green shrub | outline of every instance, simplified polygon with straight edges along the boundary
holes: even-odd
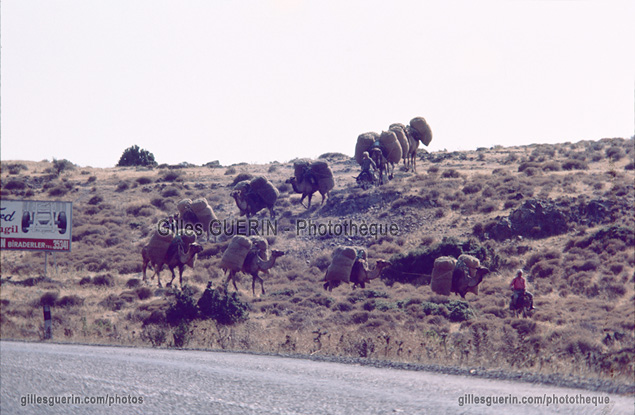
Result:
[[[153,294],[152,290],[148,287],[138,287],[135,292],[137,296],[140,300],[144,300],[150,298]]]
[[[185,322],[186,321],[181,321],[177,328],[173,331],[174,346],[178,348],[185,347],[189,342],[192,336],[192,332],[190,329],[189,323]]]
[[[453,322],[461,322],[469,319],[473,317],[474,313],[467,302],[455,300],[450,300],[447,304],[443,305],[448,309],[449,313],[449,320]]]
[[[99,305],[105,308],[113,311],[117,311],[122,309],[125,304],[125,302],[120,296],[113,294],[109,294],[104,300],[99,303]]]
[[[167,337],[166,331],[159,327],[152,326],[145,328],[141,334],[141,338],[150,342],[153,347],[158,347],[162,345],[166,341]]]
[[[180,172],[176,171],[169,171],[165,173],[160,177],[160,181],[166,182],[170,182],[172,183],[178,181],[183,181],[183,179],[181,176]]]
[[[4,189],[9,190],[22,190],[26,188],[26,183],[21,179],[10,179],[3,187]]]
[[[70,296],[65,296],[56,301],[56,306],[61,307],[67,307],[80,306],[84,304],[84,299],[76,295],[68,295]]]
[[[174,325],[178,325],[185,321],[189,321],[195,319],[198,315],[198,310],[197,305],[193,297],[194,291],[190,286],[186,285],[179,290],[174,288],[174,301],[166,311],[166,319],[169,324]]]
[[[140,185],[146,185],[152,183],[152,179],[148,177],[143,176],[136,179],[136,182]]]
[[[10,175],[16,175],[18,174],[23,170],[28,170],[27,166],[23,164],[14,163],[10,164],[7,164],[5,168],[8,169]]]
[[[432,302],[424,301],[421,306],[422,306],[422,311],[427,315],[437,315],[442,316],[447,318],[448,314],[447,308],[442,305],[438,304]]]
[[[117,164],[117,167],[135,166],[150,166],[152,167],[157,165],[153,154],[145,149],[140,149],[138,145],[134,145],[124,150],[122,155]]]
[[[382,276],[382,280],[391,286],[394,282],[418,284],[429,284],[432,271],[435,259],[441,256],[451,256],[456,258],[463,253],[467,253],[476,257],[486,266],[492,271],[496,270],[499,266],[500,258],[496,253],[479,244],[474,240],[468,240],[464,242],[459,242],[456,238],[448,237],[444,237],[442,241],[430,247],[422,248],[405,253],[394,255],[389,261],[393,264],[390,267],[386,268]]]
[[[90,205],[97,205],[103,202],[103,197],[99,195],[94,195],[87,203]]]
[[[113,276],[109,274],[102,274],[104,275],[95,276],[92,280],[93,285],[100,286],[104,286],[111,287],[115,285],[115,280]]]
[[[56,302],[59,296],[59,292],[48,292],[44,294],[43,294],[40,299],[40,304],[43,306],[53,306]]]
[[[236,292],[229,294],[213,288],[210,281],[197,303],[201,316],[205,318],[210,318],[223,325],[232,325],[244,321],[248,319],[248,304],[240,301]]]
[[[588,164],[583,160],[573,159],[569,159],[562,164],[562,169],[565,170],[588,170]]]
[[[71,162],[65,159],[59,160],[53,159],[53,163],[52,172],[57,175],[59,176],[62,172],[69,170],[73,170],[75,169],[75,165]]]

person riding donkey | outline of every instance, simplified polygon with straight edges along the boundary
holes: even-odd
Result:
[[[377,165],[370,157],[369,152],[365,151],[362,155],[361,167],[362,169],[361,173],[357,177],[357,179],[361,178],[365,173],[371,178],[373,182],[376,180],[375,173],[374,173],[377,169]]]
[[[512,298],[510,304],[510,310],[516,309],[518,302],[519,298],[524,298],[526,290],[526,282],[523,276],[523,270],[519,269],[515,278],[510,282],[510,287],[513,291]],[[533,302],[532,302],[530,310],[534,310]]]

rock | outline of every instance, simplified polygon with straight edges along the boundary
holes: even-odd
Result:
[[[548,201],[533,199],[524,202],[520,208],[516,209],[507,217],[501,218],[486,230],[489,236],[493,239],[499,241],[512,238],[514,236],[519,236],[527,238],[542,238],[565,233],[569,230],[568,217],[553,201]]]

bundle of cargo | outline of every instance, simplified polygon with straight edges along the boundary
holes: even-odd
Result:
[[[379,141],[384,157],[391,163],[397,163],[401,160],[402,156],[402,148],[400,143],[395,132],[391,131],[383,131],[379,137]]]
[[[239,209],[242,215],[246,215],[249,217],[257,213],[264,208],[268,208],[270,212],[271,217],[275,217],[275,213],[273,209],[279,195],[279,192],[272,183],[263,177],[259,176],[254,178],[250,181],[245,180],[240,182],[235,185],[231,194],[234,198]]]
[[[186,212],[186,211],[191,210],[192,200],[188,198],[182,200],[177,203],[177,208],[181,216]]]
[[[476,271],[480,266],[480,260],[472,255],[465,254],[461,254],[458,258],[457,266],[463,266],[467,267],[468,275],[471,277],[475,277]]]
[[[247,255],[252,247],[252,241],[247,237],[240,235],[234,235],[222,256],[220,264],[220,267],[225,270],[236,271],[240,271]]]
[[[449,296],[451,292],[452,284],[452,275],[457,262],[455,258],[448,256],[443,256],[435,259],[433,267],[431,282],[431,290],[437,294]]]
[[[259,253],[265,254],[268,250],[268,240],[261,236],[251,236],[252,248],[257,250],[261,252]]]
[[[279,195],[279,191],[273,185],[270,181],[263,177],[259,176],[251,180],[250,185],[250,191],[256,193],[265,202],[266,206],[273,206],[275,203]]]
[[[313,161],[310,166],[310,172],[316,180],[317,182],[320,193],[325,194],[329,192],[334,186],[334,177],[332,172],[327,162],[323,161]]]
[[[402,157],[404,160],[404,164],[409,151],[409,144],[408,139],[405,132],[406,127],[402,124],[396,123],[389,127],[390,131],[394,132],[401,147],[402,153]]]
[[[363,157],[363,152],[368,152],[375,142],[379,140],[380,135],[374,132],[369,132],[359,135],[358,137],[355,149],[355,158],[357,162],[361,165]]]
[[[429,145],[432,139],[432,133],[430,128],[426,120],[422,117],[414,117],[410,122],[410,126],[414,129],[419,133],[419,138],[422,143],[427,146]]]
[[[212,220],[218,220],[212,208],[208,203],[208,201],[204,198],[194,200],[191,204],[191,209],[196,215],[200,223],[201,223],[205,226],[210,224]]]
[[[294,176],[298,182],[302,182],[304,179],[306,174],[310,173],[311,160],[307,159],[299,159],[294,162]]]
[[[350,282],[350,277],[354,262],[357,256],[357,252],[354,248],[348,247],[337,247],[334,251],[332,257],[332,261],[327,270],[325,278],[325,281],[347,282]]]

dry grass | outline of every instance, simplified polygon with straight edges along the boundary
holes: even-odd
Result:
[[[477,366],[617,379],[631,382],[635,369],[634,244],[627,230],[634,228],[633,207],[633,142],[615,139],[570,144],[484,149],[477,152],[431,153],[419,162],[419,175],[396,170],[395,179],[381,189],[358,190],[351,177],[359,170],[355,162],[340,156],[328,159],[337,181],[330,200],[320,207],[318,195],[309,211],[283,181],[293,174],[292,164],[240,165],[224,168],[192,167],[178,168],[68,168],[56,173],[52,162],[2,162],[2,197],[16,199],[49,199],[52,191],[59,199],[73,201],[73,252],[57,255],[57,271],[49,259],[49,278],[42,278],[44,254],[2,250],[2,282],[0,289],[2,338],[41,340],[43,336],[41,304],[53,304],[53,334],[57,341],[156,346],[178,346],[285,353],[338,355],[453,365]],[[248,321],[228,326],[197,318],[183,326],[167,324],[166,312],[175,299],[173,291],[142,283],[140,249],[159,220],[175,212],[178,199],[206,197],[220,219],[238,219],[238,210],[228,192],[233,182],[248,175],[268,177],[281,192],[276,208],[278,215],[278,235],[268,237],[271,247],[287,252],[265,278],[266,295],[251,297],[251,277],[239,274],[239,298],[250,306]],[[364,290],[341,286],[328,293],[321,284],[334,246],[346,244],[365,248],[370,262],[436,246],[444,237],[473,238],[490,254],[487,264],[494,270],[480,286],[480,296],[469,295],[465,302],[432,294],[423,271],[410,277],[412,283],[371,281]],[[542,239],[514,238],[498,242],[486,238],[490,223],[535,197],[556,201],[571,214],[570,232]],[[398,225],[399,235],[360,236],[295,234],[297,219],[325,222],[385,223]],[[186,268],[184,278],[198,300],[210,280],[215,288],[225,281],[218,265],[228,239],[207,242],[194,270]],[[514,319],[508,309],[509,281],[517,267],[525,268],[538,310],[530,321]],[[575,221],[573,214],[586,218],[589,202],[598,199],[608,207],[598,220]],[[169,271],[162,271],[164,283]]]

